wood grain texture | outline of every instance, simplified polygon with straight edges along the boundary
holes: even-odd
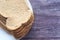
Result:
[[[20,40],[60,40],[60,0],[30,0],[31,3],[34,11],[35,18],[34,23],[33,22],[32,28],[28,34],[22,39]]]

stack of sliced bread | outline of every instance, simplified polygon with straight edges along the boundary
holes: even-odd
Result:
[[[14,35],[14,37],[18,38],[22,38],[23,36],[27,34],[30,29],[34,18],[33,13],[28,6],[27,4],[26,6],[26,0],[0,0],[0,25],[2,25],[2,29],[3,28],[13,35]]]

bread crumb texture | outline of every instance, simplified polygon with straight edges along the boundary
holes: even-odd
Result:
[[[23,22],[24,23],[26,22],[30,19],[31,15],[31,11],[27,8],[30,8],[25,4],[27,3],[23,0],[0,0],[0,14],[4,16],[5,17],[7,17],[6,24],[7,28],[14,30],[15,29],[21,26]]]

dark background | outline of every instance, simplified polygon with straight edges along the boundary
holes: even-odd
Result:
[[[30,0],[30,1],[32,5],[35,17],[35,19],[31,29],[29,33],[23,38],[20,40],[60,40],[60,0]]]

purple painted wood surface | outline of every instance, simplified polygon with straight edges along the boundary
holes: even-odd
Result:
[[[33,22],[32,28],[28,34],[22,39],[20,40],[60,40],[60,0],[30,0],[31,3],[34,11],[35,18],[34,23]]]

